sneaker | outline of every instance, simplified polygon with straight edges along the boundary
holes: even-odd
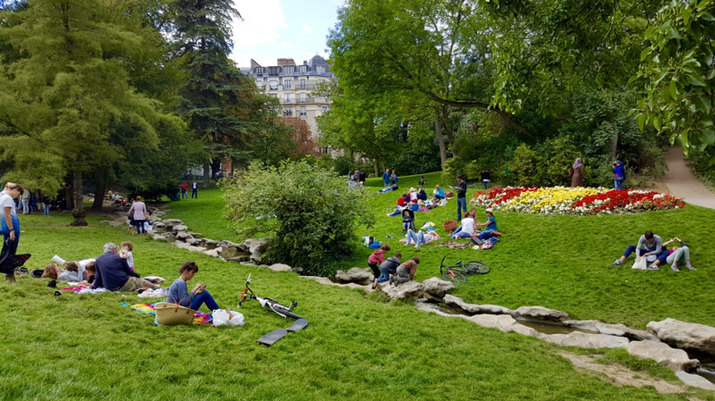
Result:
[[[615,261],[611,264],[614,266],[618,266],[623,265],[624,261],[623,263],[620,259]]]
[[[653,264],[649,266],[648,265],[648,270],[659,270],[659,267],[657,265]]]
[[[694,271],[697,269],[693,267],[695,266],[690,265],[685,266],[689,269],[689,270]]]
[[[672,266],[671,264],[671,269],[675,272],[680,272],[679,267],[678,269],[677,265],[673,264]]]

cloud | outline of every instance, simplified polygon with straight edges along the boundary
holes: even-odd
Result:
[[[234,49],[231,58],[237,61],[240,66],[249,66],[251,58],[258,54],[261,47],[278,43],[281,37],[281,31],[288,28],[280,1],[276,0],[263,0],[259,1],[243,0],[234,0],[234,5],[244,19],[234,19],[232,26]],[[261,63],[269,60],[256,60]]]

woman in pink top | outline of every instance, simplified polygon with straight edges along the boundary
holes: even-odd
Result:
[[[377,249],[369,256],[368,261],[368,265],[371,269],[374,276],[374,280],[372,288],[375,289],[377,285],[377,280],[381,273],[379,267],[381,263],[385,261],[385,257],[384,253],[390,251],[390,246],[386,244],[382,244],[381,248]]]
[[[144,223],[148,215],[145,203],[141,201],[143,200],[141,196],[137,196],[135,201],[132,205],[127,214],[128,216],[132,216],[135,227],[136,226],[138,234],[146,234],[146,231],[144,229]]]

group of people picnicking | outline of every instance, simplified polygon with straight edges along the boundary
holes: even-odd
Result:
[[[659,265],[664,264],[670,265],[671,269],[676,272],[680,271],[679,266],[684,266],[690,270],[696,270],[691,262],[690,255],[690,250],[687,243],[676,237],[664,242],[660,236],[655,234],[649,230],[644,233],[639,239],[637,245],[628,245],[621,257],[613,262],[613,266],[619,266],[624,264],[626,259],[633,253],[637,261],[641,258],[645,258],[643,265],[649,270],[659,270]],[[669,249],[667,245],[676,244]]]

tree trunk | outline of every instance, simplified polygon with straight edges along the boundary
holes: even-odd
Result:
[[[222,161],[223,160],[218,159],[216,160],[212,160],[211,165],[211,177],[216,177],[221,167]]]
[[[72,210],[72,214],[75,220],[69,225],[74,226],[87,226],[88,224],[85,220],[86,215],[83,204],[83,199],[82,195],[83,187],[83,180],[81,172],[75,171],[73,174],[73,184],[72,195],[74,208]]]
[[[107,170],[103,169],[97,173],[95,190],[95,194],[93,202],[91,209],[93,211],[101,211],[103,204],[103,199],[106,191],[107,183]]]
[[[446,147],[444,141],[442,129],[443,129],[440,117],[437,111],[435,114],[435,135],[440,151],[441,166],[445,166],[444,165],[447,159]]]
[[[379,169],[379,163],[377,159],[374,159],[374,168],[376,178],[381,176]]]
[[[203,170],[203,187],[206,188],[209,186],[210,182],[210,166],[209,161],[205,161],[204,163]]]
[[[612,139],[611,148],[609,156],[611,161],[615,161],[616,159],[618,140],[618,130],[616,130]]]

